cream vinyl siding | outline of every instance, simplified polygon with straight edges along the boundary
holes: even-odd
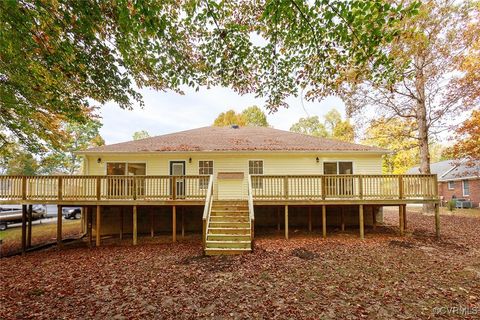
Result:
[[[259,152],[255,153],[187,153],[129,154],[122,155],[104,154],[87,156],[88,162],[85,166],[88,175],[106,175],[106,162],[146,162],[146,175],[169,175],[169,161],[185,161],[187,175],[198,175],[198,160],[214,160],[214,190],[216,198],[223,199],[245,199],[247,195],[247,179],[249,171],[248,160],[263,160],[264,175],[314,175],[323,174],[323,162],[336,161],[353,161],[353,174],[382,174],[382,157],[378,154],[343,153],[333,154],[307,153],[272,153]],[[218,172],[244,172],[244,180],[220,180],[220,189],[217,177]],[[97,158],[101,158],[101,163],[97,163]],[[319,162],[315,161],[318,156]]]

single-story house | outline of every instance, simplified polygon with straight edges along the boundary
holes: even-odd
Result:
[[[390,152],[380,148],[268,128],[231,126],[227,127],[205,127],[138,140],[96,147],[77,153],[84,158],[83,174],[78,176],[0,177],[0,203],[21,203],[25,206],[32,203],[55,203],[60,207],[76,205],[84,207],[85,227],[90,239],[94,233],[97,246],[103,235],[118,235],[120,239],[131,233],[134,245],[138,234],[156,235],[169,232],[175,242],[179,233],[201,233],[206,254],[238,253],[252,250],[255,230],[282,229],[288,240],[290,228],[320,229],[324,238],[328,227],[343,230],[347,227],[359,228],[360,239],[364,237],[365,226],[375,227],[382,219],[382,207],[388,205],[399,206],[400,233],[406,220],[405,206],[409,203],[438,203],[436,177],[432,175],[382,175],[382,156]],[[59,220],[57,239],[61,239],[61,219]]]
[[[473,165],[467,163],[467,161],[462,159],[457,159],[455,160],[447,160],[431,164],[431,173],[437,175],[438,179],[438,185],[439,195],[444,202],[454,199],[464,199],[472,203],[472,207],[478,207],[480,202],[480,161],[473,163]],[[419,167],[414,167],[409,170],[408,173],[415,174],[419,172]]]

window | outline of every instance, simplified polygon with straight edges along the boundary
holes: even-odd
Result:
[[[139,196],[144,195],[144,178],[136,179],[136,184],[134,189],[133,180],[115,177],[107,178],[107,190],[109,196],[114,197],[122,197],[127,196],[129,197],[134,195]],[[146,164],[144,163],[111,162],[107,162],[106,167],[106,172],[108,176],[126,176],[124,175],[133,176],[142,176],[146,175]]]
[[[470,194],[469,182],[468,180],[464,180],[462,181],[463,187],[463,196],[469,196]]]
[[[326,179],[325,188],[326,196],[334,196],[332,197],[351,195],[354,193],[354,186],[355,186],[353,178],[346,178],[338,179],[334,177],[330,177]],[[349,161],[338,161],[334,162],[324,162],[323,166],[324,168],[324,174],[329,175],[342,175],[353,174],[353,162]]]
[[[146,164],[144,163],[140,163],[112,162],[107,162],[107,175],[146,175]]]
[[[107,163],[107,175],[125,175],[126,173],[126,163]]]
[[[448,190],[454,190],[455,186],[455,182],[453,181],[448,181]]]
[[[201,160],[203,161],[199,161],[199,175],[213,175],[213,162],[212,160],[206,161]],[[202,189],[207,189],[208,187],[209,177],[204,177],[206,178],[201,178],[199,181],[199,188]]]
[[[263,173],[263,160],[249,160],[249,174],[254,175],[264,174]],[[252,181],[252,188],[254,188],[258,189],[263,188],[263,180],[260,178],[253,178]]]
[[[343,162],[324,162],[324,174],[353,174],[353,162],[347,162],[341,161]]]

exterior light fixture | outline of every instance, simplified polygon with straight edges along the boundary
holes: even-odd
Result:
[[[97,161],[98,164],[100,164],[102,160],[101,158],[98,158]]]
[[[189,163],[192,163],[192,158],[190,156],[189,161]]]
[[[316,163],[319,163],[319,159],[320,158],[316,157]]]

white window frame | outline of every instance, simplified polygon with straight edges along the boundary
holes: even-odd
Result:
[[[454,190],[455,188],[455,181],[449,181],[448,180],[447,185],[448,190]]]
[[[107,170],[109,162],[110,163],[125,163],[126,165],[125,176],[128,176],[128,165],[129,163],[134,164],[145,164],[145,175],[148,175],[148,169],[147,162],[145,161],[105,161],[104,168],[105,175],[107,175]]]
[[[463,196],[470,196],[470,187],[469,180],[462,180],[462,192]],[[465,182],[468,182],[468,194],[465,193]]]
[[[324,169],[325,162],[326,163],[336,163],[336,175],[339,175],[339,164],[342,163],[351,163],[352,165],[352,173],[350,174],[354,174],[355,170],[354,171],[355,166],[355,162],[352,160],[323,160],[322,165],[322,171],[325,172]],[[322,174],[324,174],[323,172]]]
[[[262,173],[260,174],[255,173],[255,175],[263,175],[265,172],[265,163],[264,159],[248,159],[247,166],[248,174],[251,175],[250,170],[250,162],[253,161],[261,161],[262,163]],[[259,180],[257,184],[256,184],[252,182],[252,188],[257,189],[262,189],[263,187],[263,180]]]
[[[200,159],[202,160],[198,160],[198,174],[203,176],[203,175],[207,177],[211,174],[200,174],[200,162],[205,162],[207,161],[212,162],[212,171],[211,176],[212,175],[214,174],[215,170],[215,161],[211,159]],[[199,182],[199,189],[203,190],[208,188],[208,180],[205,180],[200,179]],[[206,183],[204,182],[206,181]]]

